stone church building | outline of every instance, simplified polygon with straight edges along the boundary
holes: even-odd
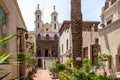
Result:
[[[43,23],[42,18],[41,20],[42,14],[42,13],[40,9],[39,8],[39,4],[35,12],[35,25],[36,45],[37,46],[36,49],[36,53],[38,61],[38,67],[48,68],[47,64],[48,65],[50,65],[51,60],[55,57],[58,57],[58,44],[59,32],[58,34],[60,27],[61,24],[58,22],[58,14],[56,10],[55,9],[55,5],[53,8],[53,12],[51,14],[51,22],[49,23]]]

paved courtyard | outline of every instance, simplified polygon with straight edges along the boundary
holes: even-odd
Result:
[[[52,80],[50,75],[49,74],[47,70],[39,69],[38,68],[36,75],[35,73],[35,77],[34,80]]]

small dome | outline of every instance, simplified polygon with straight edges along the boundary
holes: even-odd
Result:
[[[39,9],[39,5],[38,3],[36,10],[36,12],[34,13],[38,14],[42,14],[41,10]]]
[[[50,14],[52,15],[58,15],[57,11],[55,10],[55,6],[54,4],[53,9],[54,11]]]
[[[40,9],[38,10],[36,10],[35,14],[36,14],[39,15],[37,14],[42,15],[42,13]]]
[[[53,15],[58,15],[57,11],[54,11],[50,14]]]

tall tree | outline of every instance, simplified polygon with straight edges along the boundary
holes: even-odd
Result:
[[[71,23],[72,37],[73,52],[73,58],[74,62],[73,63],[74,67],[79,68],[82,66],[82,61],[81,62],[80,57],[82,59],[82,20],[81,5],[81,0],[71,0]]]

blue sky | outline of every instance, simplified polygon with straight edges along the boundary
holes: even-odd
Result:
[[[72,0],[17,0],[22,14],[28,30],[30,30],[28,31],[34,30],[35,26],[34,23],[35,17],[34,13],[37,7],[37,4],[40,4],[40,8],[43,13],[42,19],[44,23],[52,21],[51,20],[51,14],[53,10],[53,5],[57,6],[56,7],[56,11],[59,13],[58,18],[59,22],[61,23],[65,20],[70,20],[70,6],[71,2],[70,1]],[[101,8],[104,6],[105,0],[82,0],[82,8],[83,20],[90,21],[100,21]]]

